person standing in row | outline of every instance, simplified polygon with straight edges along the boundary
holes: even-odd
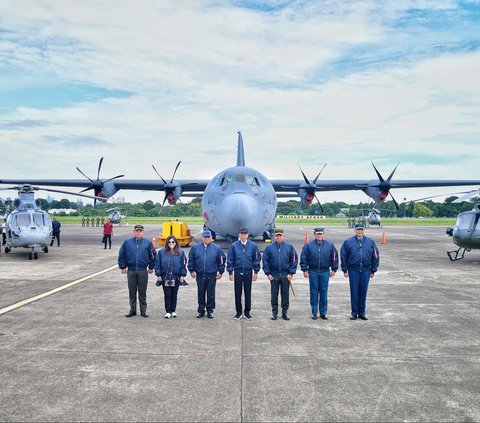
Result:
[[[168,319],[177,317],[176,311],[177,299],[179,287],[184,281],[187,271],[186,265],[187,261],[185,253],[181,250],[178,241],[175,236],[171,235],[165,240],[165,248],[159,251],[155,260],[155,273],[157,277],[157,286],[163,285],[165,307],[166,313],[164,317]]]
[[[201,318],[205,316],[205,309],[207,312],[207,317],[213,319],[213,315],[215,307],[215,297],[216,281],[221,279],[225,269],[225,255],[220,247],[212,242],[212,234],[210,230],[204,230],[202,234],[202,243],[197,244],[190,249],[188,261],[188,269],[192,278],[196,278],[198,293],[198,301],[197,318]]]
[[[108,248],[107,247],[107,240],[109,244],[109,249],[111,249],[112,242],[113,228],[113,224],[112,224],[110,219],[107,219],[106,223],[104,223],[103,227],[103,231],[104,249]]]
[[[271,282],[271,292],[272,320],[276,320],[278,313],[278,294],[280,289],[281,295],[282,318],[285,320],[290,320],[288,315],[289,301],[289,289],[291,281],[297,269],[298,263],[298,256],[292,244],[284,241],[284,231],[281,229],[275,229],[275,242],[267,246],[264,252],[262,261],[264,273]]]
[[[248,320],[252,320],[251,311],[251,301],[252,281],[256,281],[260,266],[261,258],[259,250],[256,244],[248,239],[248,228],[242,227],[239,232],[239,239],[230,245],[227,255],[227,269],[230,281],[234,281],[235,302],[236,312],[234,319],[238,320],[242,318],[242,291],[244,291],[245,301],[244,317]]]
[[[374,241],[370,238],[364,236],[365,226],[362,222],[354,225],[355,235],[345,240],[341,248],[341,267],[344,274],[345,278],[349,278],[351,302],[351,320],[359,318],[363,320],[368,320],[366,313],[366,300],[369,283],[374,277],[379,265],[379,251]]]
[[[309,278],[310,296],[311,311],[313,320],[317,320],[317,314],[320,308],[320,318],[327,321],[328,293],[329,278],[334,276],[339,266],[337,249],[331,241],[324,239],[325,228],[315,228],[314,233],[315,239],[304,245],[301,255],[300,264],[301,269],[305,278]]]
[[[143,225],[134,225],[134,237],[124,241],[119,251],[118,264],[122,274],[127,274],[128,287],[129,291],[130,310],[126,317],[128,318],[136,315],[137,297],[137,291],[140,305],[140,310],[142,317],[148,318],[146,297],[148,281],[148,274],[153,273],[155,262],[156,251],[151,242],[144,238],[144,229]]]

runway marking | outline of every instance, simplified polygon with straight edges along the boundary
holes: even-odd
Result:
[[[30,298],[21,301],[0,309],[0,315],[4,314],[31,303],[66,289],[75,285],[96,277],[103,274],[118,268],[118,265],[114,265],[110,267],[103,270],[76,280],[56,288],[46,292]]]

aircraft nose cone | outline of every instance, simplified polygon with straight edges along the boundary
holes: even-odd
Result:
[[[222,203],[221,210],[221,214],[225,220],[229,221],[233,232],[229,235],[237,235],[239,227],[247,226],[252,234],[253,226],[260,219],[257,202],[253,197],[243,193],[235,193],[225,198]]]

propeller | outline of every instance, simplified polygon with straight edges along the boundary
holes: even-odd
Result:
[[[379,180],[379,184],[374,186],[378,187],[379,191],[379,200],[383,202],[385,200],[389,193],[395,205],[397,211],[399,210],[399,206],[397,202],[390,191],[391,187],[391,180],[399,164],[397,164],[391,173],[386,180],[382,176],[376,167],[373,162],[371,162]]]
[[[101,197],[102,197],[104,184],[115,179],[120,178],[126,175],[118,175],[103,181],[100,178],[100,172],[104,158],[101,156],[98,167],[96,180],[93,180],[89,177],[78,167],[76,167],[77,171],[80,173],[91,182],[90,186],[79,192],[84,192],[93,189],[94,191],[95,197]],[[94,199],[94,208],[95,206],[98,198]]]
[[[174,178],[177,171],[181,163],[181,161],[179,161],[176,166],[171,179],[168,183],[159,173],[153,164],[152,163],[152,167],[157,174],[163,182],[164,186],[163,190],[165,191],[165,196],[162,203],[162,207],[164,204],[167,199],[169,204],[172,205],[176,204],[177,200],[175,193],[175,188],[176,190],[178,184],[174,183]]]
[[[324,212],[324,210],[317,196],[316,195],[316,183],[320,175],[324,169],[327,163],[324,164],[322,168],[312,182],[309,180],[301,168],[299,163],[297,161],[297,164],[301,172],[305,182],[308,186],[301,187],[306,191],[305,198],[306,202],[310,204],[313,200],[314,197],[317,201],[322,212]]]

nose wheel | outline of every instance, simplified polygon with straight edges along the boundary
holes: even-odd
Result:
[[[36,260],[38,259],[38,253],[34,251],[30,251],[28,255],[28,259],[31,260],[33,259]]]

